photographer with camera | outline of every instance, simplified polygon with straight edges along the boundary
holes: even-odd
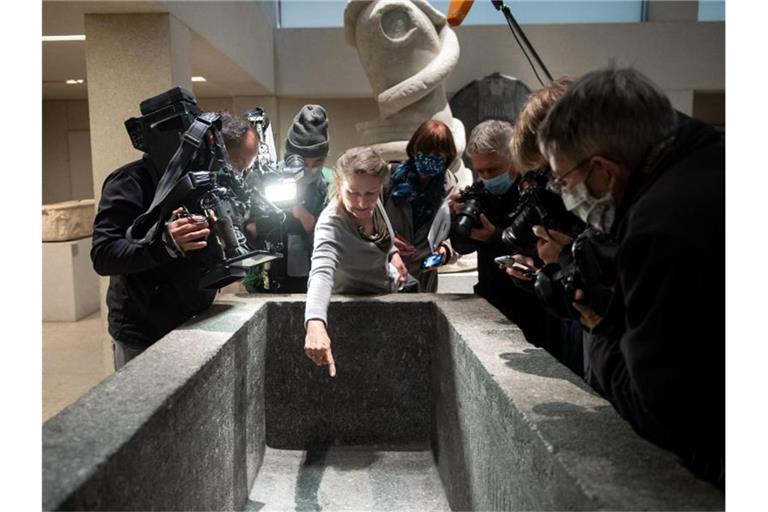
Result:
[[[612,299],[603,315],[596,313],[590,296],[582,288],[574,292],[571,305],[580,315],[582,324],[594,334],[588,353],[592,374],[606,397],[640,435],[678,454],[695,472],[723,488],[725,476],[724,439],[725,251],[724,146],[722,138],[712,127],[675,113],[668,99],[655,84],[635,70],[610,68],[586,74],[572,85],[543,121],[538,134],[539,146],[551,165],[553,189],[560,193],[567,207],[597,231],[617,245]]]
[[[575,235],[583,230],[584,225],[578,218],[567,212],[560,196],[548,190],[549,170],[546,160],[539,150],[537,140],[538,127],[551,107],[561,98],[572,81],[567,78],[561,78],[529,94],[515,124],[510,147],[516,168],[523,170],[523,180],[520,184],[521,194],[518,207],[512,215],[512,224],[502,234],[502,240],[509,240],[511,256],[503,260],[499,267],[512,277],[517,285],[530,293],[535,300],[534,283],[538,272],[544,264],[558,262],[563,249],[569,250]],[[585,360],[583,348],[583,331],[577,319],[565,318],[559,321],[552,319],[548,321],[547,342],[541,346],[580,377],[585,377]],[[567,232],[558,231],[559,227]],[[521,252],[514,252],[516,247]]]
[[[389,178],[389,168],[378,152],[369,147],[356,147],[348,150],[338,158],[334,171],[336,199],[325,208],[317,222],[305,311],[305,354],[318,366],[328,365],[331,378],[336,375],[336,367],[327,330],[327,311],[332,293],[353,294],[381,294],[394,292],[407,281],[408,271],[394,243],[394,233],[380,198]]]
[[[262,290],[267,282],[269,291],[281,293],[305,293],[307,289],[307,281],[310,268],[315,223],[327,202],[327,195],[331,170],[323,166],[329,152],[328,121],[326,110],[321,105],[304,105],[295,116],[285,141],[285,159],[277,165],[282,172],[299,177],[296,183],[296,199],[286,210],[285,220],[278,230],[260,234],[264,238],[278,235],[284,258],[270,263],[266,278],[262,283]]]
[[[199,214],[185,215],[181,204],[173,204],[168,210],[172,216],[157,220],[165,227],[145,243],[139,243],[129,234],[137,220],[150,209],[167,165],[177,151],[182,134],[201,113],[194,98],[185,90],[177,88],[142,103],[142,113],[155,109],[148,116],[158,112],[163,120],[159,123],[152,122],[152,133],[144,133],[137,141],[148,146],[141,159],[128,164],[111,173],[104,182],[98,209],[94,222],[91,257],[95,271],[100,275],[110,277],[107,297],[109,333],[113,339],[114,365],[117,370],[176,327],[209,307],[217,291],[201,288],[200,283],[206,269],[203,263],[207,251],[217,249],[209,243],[212,230],[207,219]],[[243,132],[244,143],[250,132]]]
[[[532,294],[523,290],[510,280],[494,259],[509,254],[511,249],[502,241],[502,232],[510,223],[509,215],[518,207],[519,193],[518,188],[519,176],[513,164],[510,145],[513,129],[508,122],[490,119],[479,124],[471,132],[466,151],[480,180],[464,191],[453,193],[451,197],[454,219],[450,239],[453,247],[459,254],[467,254],[477,250],[478,280],[474,288],[475,293],[485,299],[520,327],[528,341],[538,346],[546,344],[550,335],[552,321]]]
[[[390,185],[385,193],[385,209],[395,231],[395,243],[410,273],[419,283],[419,292],[436,292],[438,285],[437,266],[454,262],[459,256],[451,249],[450,240],[440,241],[434,255],[428,238],[432,225],[445,198],[456,189],[457,179],[448,169],[457,156],[452,134],[449,128],[439,120],[431,119],[421,124],[411,138],[406,148],[408,159],[395,167],[392,171]]]

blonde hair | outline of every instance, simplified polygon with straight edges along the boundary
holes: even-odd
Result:
[[[510,147],[515,166],[523,172],[533,169],[543,157],[539,149],[537,138],[539,126],[551,108],[565,93],[572,82],[570,77],[561,77],[543,88],[530,93],[519,115],[515,125]]]
[[[336,183],[339,187],[342,180],[346,180],[351,174],[364,174],[379,177],[384,187],[388,184],[390,175],[388,167],[386,162],[377,151],[370,147],[362,146],[348,149],[339,157],[333,169],[333,176]]]

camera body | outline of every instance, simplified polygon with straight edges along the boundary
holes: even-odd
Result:
[[[489,203],[494,200],[494,196],[485,187],[482,181],[477,181],[460,192],[458,201],[461,203],[461,207],[455,215],[452,224],[452,232],[463,237],[469,237],[472,229],[481,227],[482,223],[479,216],[485,211]]]
[[[538,170],[529,172],[522,178],[518,188],[520,192],[518,205],[509,216],[511,223],[502,233],[502,240],[511,247],[521,252],[529,252],[535,249],[537,238],[532,231],[533,226],[538,225],[567,234],[572,237],[576,237],[586,226],[581,220],[566,209],[561,196],[547,189],[548,177],[547,171]]]
[[[571,246],[571,251],[562,255],[559,263],[551,263],[546,265],[538,272],[534,286],[537,297],[544,307],[552,314],[560,318],[579,318],[580,314],[573,306],[576,290],[581,289],[584,293],[585,299],[580,302],[588,304],[599,316],[605,316],[609,307],[616,278],[616,258],[618,246],[599,230],[589,227],[576,238]]]
[[[140,102],[141,117],[136,117],[126,120],[124,124],[131,140],[132,145],[138,150],[148,155],[158,172],[162,174],[179,146],[182,136],[194,121],[202,112],[197,105],[196,98],[188,91],[181,87],[175,87],[163,93]]]

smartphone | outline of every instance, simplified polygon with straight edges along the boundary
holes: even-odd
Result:
[[[443,262],[444,255],[439,253],[437,254],[433,254],[424,259],[421,264],[421,269],[429,269],[441,265]]]
[[[535,277],[537,270],[534,268],[524,264],[517,261],[510,255],[505,255],[493,259],[496,263],[501,264],[509,268],[512,268],[518,271],[526,277]]]

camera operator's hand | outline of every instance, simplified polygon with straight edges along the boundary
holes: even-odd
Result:
[[[293,207],[291,212],[294,218],[296,218],[302,225],[302,226],[307,233],[310,233],[314,230],[316,219],[302,204],[298,204]]]
[[[502,264],[499,264],[500,269],[505,271],[509,275],[514,278],[523,281],[531,281],[535,279],[535,276],[531,276],[522,272],[520,269],[513,267],[508,267]],[[531,257],[519,253],[511,256],[517,262],[536,271],[540,270],[535,266],[535,260]]]
[[[399,276],[400,283],[406,283],[408,276],[408,271],[407,267],[403,261],[401,256],[399,252],[396,252],[391,256],[390,261],[394,266],[398,272]]]
[[[394,246],[397,248],[401,255],[406,256],[406,257],[412,255],[416,252],[416,248],[408,241],[399,234],[395,234]]]
[[[182,217],[174,220],[167,225],[168,232],[180,249],[185,253],[191,251],[202,249],[207,246],[206,238],[209,236],[210,232],[207,221],[204,217],[193,215],[194,216]],[[173,215],[181,215],[183,210],[180,208],[174,210]]]
[[[546,263],[553,263],[557,262],[563,247],[571,243],[573,238],[561,232],[554,230],[548,230],[543,226],[537,225],[533,227],[533,232],[539,239],[537,242],[537,251],[540,258]]]
[[[489,240],[493,235],[496,229],[496,227],[489,221],[485,215],[481,213],[480,216],[480,220],[482,224],[482,227],[472,229],[470,233],[470,238],[480,241],[485,242]]]
[[[585,303],[581,302],[585,297],[584,292],[579,289],[575,291],[574,300],[572,303],[573,307],[581,314],[580,321],[586,328],[593,329],[601,323],[604,318],[594,312],[592,308]]]
[[[336,373],[336,368],[331,349],[331,341],[327,333],[325,324],[322,320],[316,319],[312,319],[307,322],[307,331],[304,350],[306,355],[318,366],[322,366],[327,365],[330,377],[335,377]]]

